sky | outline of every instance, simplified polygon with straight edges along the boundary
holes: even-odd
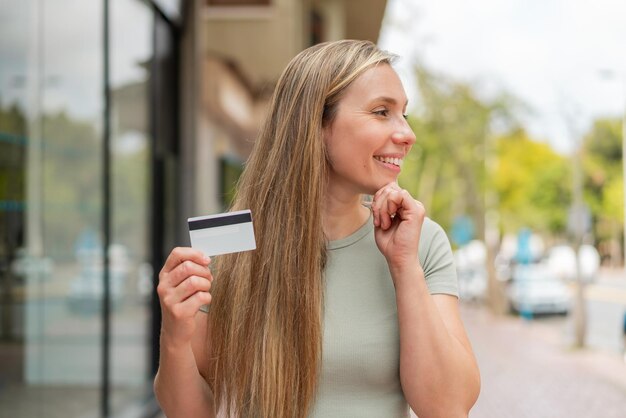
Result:
[[[570,153],[580,138],[589,128],[594,118],[602,116],[621,117],[626,110],[626,1],[620,0],[404,0],[388,0],[387,10],[379,40],[380,46],[403,57],[397,67],[411,102],[419,102],[416,85],[411,76],[411,69],[416,61],[427,68],[458,80],[472,83],[483,96],[502,91],[511,93],[530,107],[531,111],[523,115],[523,123],[534,138],[549,142],[557,152]]]

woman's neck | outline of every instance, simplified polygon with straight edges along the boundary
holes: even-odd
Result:
[[[369,209],[362,205],[362,197],[358,195],[338,197],[329,194],[326,198],[323,210],[323,224],[324,232],[327,238],[332,241],[344,238],[350,235],[360,228],[367,220],[369,216]]]

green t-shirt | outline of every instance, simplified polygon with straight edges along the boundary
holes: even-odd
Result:
[[[325,275],[323,352],[321,376],[316,400],[310,414],[310,418],[374,417],[379,418],[409,417],[408,407],[401,388],[399,372],[399,333],[395,291],[386,260],[376,246],[371,215],[369,220],[359,229],[348,237],[328,243],[329,257]],[[427,217],[422,228],[419,250],[419,258],[425,274],[427,285],[431,294],[447,294],[458,296],[457,276],[450,244],[442,228]]]

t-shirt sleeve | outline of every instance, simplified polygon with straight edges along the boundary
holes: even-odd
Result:
[[[448,239],[443,229],[440,225],[428,218],[426,218],[423,225],[420,240],[420,244],[418,254],[424,272],[427,285],[431,294],[449,294],[457,297],[459,296],[457,275],[452,250]]]

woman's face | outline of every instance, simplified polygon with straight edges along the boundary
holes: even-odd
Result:
[[[349,193],[363,194],[372,194],[385,185],[397,179],[403,159],[408,153],[416,139],[405,118],[407,99],[399,77],[389,64],[381,64],[369,69],[357,78],[347,89],[338,104],[337,112],[332,123],[324,129],[324,136],[330,164],[329,177],[331,190],[342,190]]]

